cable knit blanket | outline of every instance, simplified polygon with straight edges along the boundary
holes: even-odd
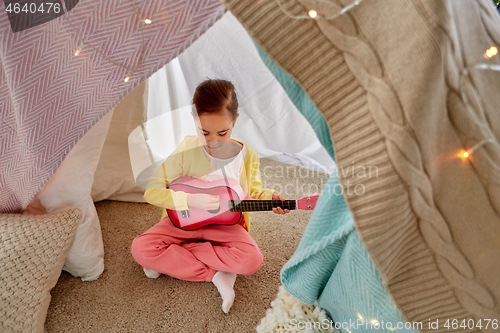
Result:
[[[331,20],[297,19],[293,16],[306,16],[312,8],[322,17],[332,16],[352,2],[347,0],[329,2],[309,0],[258,1],[248,0],[224,0],[225,4],[242,23],[265,52],[300,84],[323,115],[329,127],[345,198],[361,240],[379,270],[382,280],[407,322],[423,322],[422,332],[474,331],[495,332],[490,320],[500,320],[500,241],[500,116],[498,112],[500,73],[486,70],[479,64],[499,65],[499,57],[485,58],[485,51],[500,44],[500,18],[491,1],[437,1],[429,0],[407,1],[364,1],[344,15]],[[376,167],[377,173],[367,174],[371,167]],[[437,321],[440,327],[428,325]]]
[[[134,87],[179,54],[226,12],[224,6],[216,0],[166,1],[140,0],[82,0],[64,2],[78,4],[65,14],[47,23],[13,34],[3,3],[0,6],[0,63],[0,213],[17,212],[23,210],[38,191],[54,173],[75,143],[100,119],[115,106]],[[118,65],[131,68],[137,67],[134,73]],[[146,25],[144,19],[150,19],[153,23]],[[86,45],[81,49],[82,38]],[[123,81],[129,75],[128,82]]]

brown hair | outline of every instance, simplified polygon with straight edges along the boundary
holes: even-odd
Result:
[[[235,119],[238,111],[238,102],[233,84],[229,81],[218,79],[207,79],[198,85],[193,96],[193,104],[195,105],[198,117],[204,113],[220,112],[224,110],[228,110],[234,120]]]

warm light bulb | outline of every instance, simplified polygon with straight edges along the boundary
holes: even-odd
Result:
[[[317,16],[317,12],[314,10],[310,10],[308,13],[308,15],[312,18],[316,18]]]
[[[496,47],[492,46],[492,47],[488,49],[485,53],[485,57],[490,58],[491,58],[497,54],[498,52],[498,51]]]
[[[84,47],[84,43],[82,42],[77,49],[74,54],[76,56],[78,56],[83,48]]]
[[[124,82],[128,82],[130,78],[130,77],[127,76],[124,80]]]
[[[468,159],[470,155],[469,150],[462,150],[464,149],[460,150],[458,154],[456,156],[463,159]]]
[[[149,19],[145,19],[144,22],[144,23],[149,25],[150,24],[153,22]]]

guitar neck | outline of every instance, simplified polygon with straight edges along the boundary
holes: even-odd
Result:
[[[287,200],[283,201],[279,200],[230,200],[230,211],[235,212],[265,211],[270,211],[274,208],[280,207],[283,209],[296,210],[296,200]]]

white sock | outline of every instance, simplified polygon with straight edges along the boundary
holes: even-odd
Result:
[[[219,271],[214,274],[212,281],[217,288],[223,300],[222,308],[224,313],[228,313],[230,309],[233,304],[235,297],[235,293],[233,288],[237,274]]]
[[[148,268],[143,267],[144,272],[147,277],[150,278],[156,279],[157,278],[162,274],[151,269],[146,269]]]

